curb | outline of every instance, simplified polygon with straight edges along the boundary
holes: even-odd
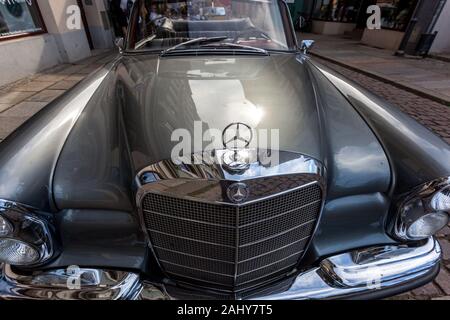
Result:
[[[450,57],[437,55],[433,54],[429,54],[428,57],[429,58],[446,62],[450,62]]]
[[[354,71],[365,75],[380,81],[387,83],[404,90],[415,94],[424,98],[426,98],[445,105],[450,106],[450,98],[445,98],[435,94],[431,94],[420,89],[414,86],[393,80],[376,73],[358,68],[329,57],[325,56],[321,54],[310,51],[309,54],[311,55],[338,65]]]

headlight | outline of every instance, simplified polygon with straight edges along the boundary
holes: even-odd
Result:
[[[11,239],[0,239],[0,261],[13,265],[27,265],[36,263],[39,259],[39,254],[37,250],[28,244],[19,240]]]
[[[48,220],[44,213],[38,212],[28,207],[11,202],[0,200],[0,264],[2,262],[13,265],[34,265],[48,260],[54,253],[51,234]]]
[[[431,206],[434,210],[441,211],[450,212],[450,186],[441,190],[434,195],[431,200]]]
[[[421,239],[426,238],[434,234],[443,228],[448,222],[448,215],[444,212],[433,212],[435,213],[430,213],[423,216],[419,218],[411,224],[407,230],[407,236],[411,239]]]
[[[404,240],[419,240],[427,238],[433,235],[447,225],[449,219],[448,214],[450,211],[450,178],[445,178],[436,180],[421,186],[405,197],[403,199],[400,204],[395,223],[394,234],[397,238]]]

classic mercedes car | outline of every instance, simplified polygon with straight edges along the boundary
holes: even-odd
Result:
[[[437,275],[442,252],[433,235],[447,224],[450,210],[450,147],[444,141],[385,101],[308,56],[312,41],[297,42],[286,3],[281,0],[213,0],[172,1],[135,0],[126,39],[117,41],[121,54],[39,112],[0,144],[0,297],[6,299],[363,299],[388,297],[425,284]]]

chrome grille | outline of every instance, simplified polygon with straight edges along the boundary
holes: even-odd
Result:
[[[238,206],[200,202],[149,192],[142,199],[142,208],[145,222],[155,254],[165,272],[172,277],[182,281],[234,292],[251,287],[292,270],[298,263],[312,234],[320,212],[322,197],[322,191],[319,184],[311,184],[267,199]]]

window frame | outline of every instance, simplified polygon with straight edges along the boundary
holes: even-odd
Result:
[[[42,30],[33,32],[22,32],[10,35],[4,36],[0,36],[0,42],[16,39],[34,36],[40,35],[48,33],[48,31],[39,6],[38,1],[34,1],[33,3],[36,7],[38,15],[39,18],[42,23]]]

